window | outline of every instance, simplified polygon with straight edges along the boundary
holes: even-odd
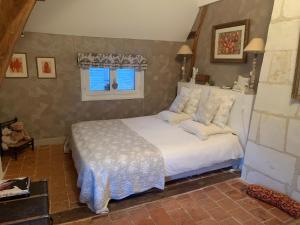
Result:
[[[109,68],[92,68],[87,69],[81,69],[81,79],[82,99],[83,101],[102,100],[130,99],[140,98],[144,97],[144,71],[137,71],[132,68],[120,68],[113,70]]]

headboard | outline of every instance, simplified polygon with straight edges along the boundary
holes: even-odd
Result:
[[[181,82],[178,83],[178,88],[177,92],[179,93],[181,87],[199,88],[203,89],[205,93],[209,93],[212,89],[213,90],[219,93],[222,93],[236,96],[236,100],[232,108],[229,120],[229,125],[236,133],[239,137],[239,139],[244,149],[245,149],[247,141],[252,112],[253,105],[255,96],[233,91],[232,90],[222,89],[218,87],[214,87],[196,84]]]

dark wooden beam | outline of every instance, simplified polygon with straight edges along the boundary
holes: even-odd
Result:
[[[36,0],[0,0],[0,84],[3,79],[7,69],[9,62],[13,52],[14,47],[22,32],[28,18],[35,4]]]
[[[192,49],[193,54],[191,59],[190,72],[191,70],[190,75],[192,75],[192,69],[195,65],[195,64],[197,57],[197,51],[199,39],[201,32],[202,27],[207,13],[208,7],[206,4],[205,6],[201,7],[200,10],[200,14],[197,19],[198,19],[198,23],[197,30],[195,32],[193,40]]]

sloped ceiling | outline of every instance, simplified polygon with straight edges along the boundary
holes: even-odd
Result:
[[[59,34],[64,34],[86,36],[121,38],[156,40],[179,41],[185,41],[187,36],[190,31],[198,12],[199,0],[47,0],[43,2],[37,2],[25,28],[25,31]]]

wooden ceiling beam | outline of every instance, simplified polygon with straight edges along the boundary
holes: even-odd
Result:
[[[4,0],[0,0],[0,60],[0,84],[3,79],[5,74],[16,43],[18,39],[19,39],[28,18],[35,4],[36,0],[9,0],[11,1]]]

